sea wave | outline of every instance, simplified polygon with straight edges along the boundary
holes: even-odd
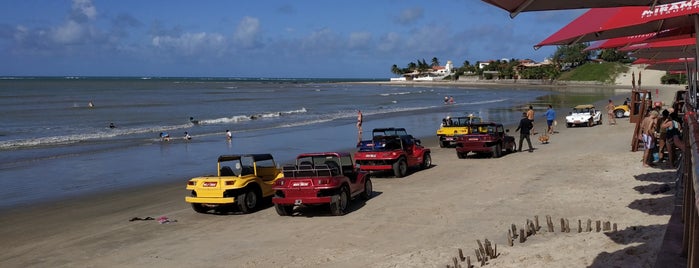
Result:
[[[203,125],[220,124],[235,123],[252,120],[268,118],[274,118],[282,116],[302,113],[306,113],[307,111],[305,107],[294,110],[283,111],[267,112],[260,113],[247,115],[236,115],[231,117],[227,117],[211,119],[207,119],[199,120],[199,124]]]
[[[173,130],[191,127],[191,123],[167,126],[159,126],[132,128],[120,128],[110,129],[102,131],[90,133],[73,134],[53,136],[34,138],[9,140],[5,141],[0,141],[0,150],[6,150],[27,148],[34,147],[63,145],[91,141],[103,140],[116,137],[133,135],[137,134],[154,133],[158,133]]]

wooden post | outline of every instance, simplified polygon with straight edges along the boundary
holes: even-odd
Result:
[[[617,230],[617,223],[614,223],[613,226],[613,231],[616,232]]]
[[[601,228],[601,222],[600,220],[596,220],[596,232],[600,232]]]
[[[512,224],[511,226],[513,237],[513,238],[517,238],[517,229],[515,225],[516,224]]]
[[[520,240],[519,238],[520,243],[524,243],[526,241],[526,237],[524,233],[524,230],[522,229],[520,229]]]
[[[465,259],[466,261],[466,259],[463,254],[463,252],[461,248],[458,249],[459,258],[461,261],[462,263]]]
[[[530,222],[531,227],[530,225],[530,228],[533,236],[534,235],[537,233],[537,228],[533,222]]]
[[[513,239],[512,235],[511,230],[508,230],[508,235],[507,237],[508,241],[508,245],[512,247],[513,245]]]
[[[554,226],[552,222],[552,219],[550,215],[547,215],[546,217],[548,229],[549,232],[553,233],[554,231]]]
[[[565,232],[566,228],[565,230],[565,222],[564,218],[562,218],[560,219],[561,229],[560,227],[561,232]]]
[[[538,215],[536,215],[534,216],[535,220],[535,226],[537,232],[538,230],[539,232],[540,228],[539,222]]]
[[[529,221],[528,219],[524,226],[524,228],[525,232],[524,232],[526,236],[529,236],[531,232],[530,233],[530,228]]]
[[[483,257],[487,256],[486,252],[480,240],[477,240],[477,244],[478,244],[479,251]]]
[[[455,268],[459,268],[459,264],[456,257],[453,257],[453,261],[454,265]]]
[[[471,268],[471,263],[470,256],[467,256],[466,258],[467,268]]]
[[[609,221],[605,221],[603,225],[603,231],[607,231],[611,230],[610,223]]]
[[[578,220],[578,233],[581,233],[582,231],[582,227],[581,220]]]
[[[490,241],[487,239],[484,240],[486,254],[488,257],[492,259],[493,253],[492,247]]]
[[[568,233],[570,232],[569,221],[568,219],[565,219],[565,232]]]
[[[587,221],[586,230],[587,232],[591,232],[592,230],[591,223],[591,219],[588,219]]]

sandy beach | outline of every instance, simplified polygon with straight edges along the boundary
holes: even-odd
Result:
[[[6,267],[440,267],[450,264],[460,248],[475,263],[476,240],[487,239],[497,245],[498,257],[489,261],[485,267],[653,267],[675,200],[673,185],[675,170],[662,165],[655,168],[644,168],[641,163],[642,152],[631,152],[631,139],[634,126],[625,119],[617,119],[618,125],[609,125],[605,114],[602,125],[592,127],[566,128],[560,123],[547,145],[532,139],[535,151],[509,154],[497,159],[479,158],[457,159],[454,149],[437,147],[435,137],[427,137],[422,140],[432,151],[433,168],[412,172],[406,178],[373,177],[375,196],[367,202],[352,202],[351,212],[341,217],[328,216],[321,211],[310,210],[305,216],[279,217],[272,207],[248,215],[206,215],[195,213],[185,201],[185,182],[103,194],[6,212],[0,215],[2,246],[0,265]],[[513,247],[507,246],[507,231],[513,223],[519,227],[537,215],[542,229],[523,243],[516,241]],[[588,220],[615,223],[618,231],[578,233],[578,219],[584,223]],[[656,99],[669,105],[675,91],[684,86],[652,86],[660,89]],[[166,216],[170,222],[162,224],[157,221],[128,221],[135,217],[158,217]],[[563,234],[560,230],[560,218],[569,219],[571,232]],[[546,231],[546,215],[551,216],[556,227],[554,232]],[[545,121],[538,115],[534,125],[542,132]],[[563,122],[568,111],[558,110],[558,122]]]

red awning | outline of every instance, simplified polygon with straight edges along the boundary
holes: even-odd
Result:
[[[535,46],[535,48],[547,45],[568,45],[581,42],[585,42],[652,33],[658,33],[662,31],[671,29],[693,27],[693,21],[690,15],[699,13],[699,5],[695,5],[693,0],[679,2],[656,6],[651,10],[645,7],[593,8]]]
[[[658,4],[662,4],[674,2],[678,0],[481,0],[487,3],[508,11],[510,13],[510,17],[513,18],[521,12],[536,11],[555,10],[574,9],[597,8],[602,8],[626,6],[643,6],[647,9]]]

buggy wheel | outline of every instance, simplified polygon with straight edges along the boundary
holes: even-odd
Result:
[[[492,158],[499,158],[501,155],[502,149],[500,144],[496,144],[496,145],[491,147],[492,151]]]
[[[459,152],[457,151],[456,153],[458,158],[461,159],[465,159],[467,156],[468,152]]]
[[[430,153],[424,153],[423,160],[421,167],[422,169],[426,169],[431,167],[432,164],[431,159]]]
[[[447,142],[445,141],[441,141],[440,139],[439,143],[439,147],[442,148],[448,147],[447,146]]]
[[[338,194],[338,201],[330,204],[331,212],[334,216],[340,216],[344,215],[347,209],[349,200],[349,191],[346,186],[343,186]]]
[[[616,118],[623,118],[625,113],[623,109],[618,109],[614,111],[614,114]]]
[[[191,203],[191,205],[194,211],[198,213],[207,213],[209,210],[209,208],[201,204],[197,203]]]
[[[594,124],[594,122],[592,118],[590,118],[587,124],[588,127],[592,127]]]
[[[236,201],[241,212],[245,213],[249,213],[255,211],[253,210],[257,208],[259,199],[259,195],[257,191],[253,189],[249,189],[249,190],[241,194],[237,197]]]
[[[405,176],[407,172],[407,164],[405,160],[406,159],[401,158],[393,164],[394,177],[401,178]]]
[[[365,179],[364,186],[364,190],[361,195],[363,199],[368,200],[373,196],[373,185],[369,177],[367,176]]]
[[[511,143],[507,145],[506,152],[508,153],[512,153],[516,148],[516,144],[512,143]]]
[[[572,123],[568,123],[566,124],[567,128],[568,128],[572,127]]]
[[[279,216],[289,216],[293,214],[293,205],[281,205],[275,204],[275,209]]]

